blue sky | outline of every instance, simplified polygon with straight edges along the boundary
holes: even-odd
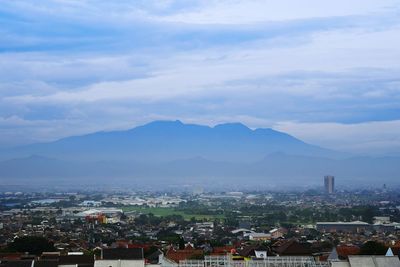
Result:
[[[177,0],[108,1],[96,0],[41,0],[37,1],[5,0],[0,4],[0,147],[55,139],[102,130],[126,129],[157,119],[179,119],[185,122],[213,125],[218,123],[239,121],[251,127],[270,127],[287,132],[308,142],[334,149],[371,154],[400,154],[400,0],[339,0],[335,1],[303,0],[260,1],[256,0],[207,1]]]

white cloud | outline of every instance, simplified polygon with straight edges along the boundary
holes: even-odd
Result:
[[[295,20],[299,19],[325,17],[351,16],[358,15],[370,14],[389,10],[398,5],[400,1],[394,0],[379,1],[369,0],[356,0],[348,1],[344,0],[332,1],[308,0],[299,1],[285,0],[278,1],[270,0],[249,0],[223,1],[220,0],[216,1],[206,1],[202,8],[192,11],[175,14],[161,18],[164,20],[170,21],[199,24],[239,24],[256,23],[270,21]]]
[[[356,153],[383,154],[392,153],[398,153],[400,150],[400,120],[392,121],[377,121],[354,124],[328,123],[312,123],[290,122],[280,122],[275,125],[274,128],[291,134],[305,141],[340,151],[346,151]]]
[[[7,120],[7,140],[11,140],[14,126],[16,139],[22,140],[27,132],[36,140],[49,140],[71,134],[80,134],[103,129],[123,129],[155,119],[181,119],[187,122],[213,124],[228,121],[241,121],[252,127],[267,127],[275,123],[283,127],[311,127],[306,122],[333,122],[333,129],[344,127],[340,122],[398,119],[399,100],[400,42],[400,22],[395,0],[378,1],[374,0],[334,1],[307,0],[301,1],[144,1],[73,1],[59,0],[36,2],[18,0],[5,3],[0,8],[6,14],[10,13],[0,43],[0,115],[4,128]],[[375,132],[376,139],[357,140],[349,134],[342,148],[363,151],[379,149],[389,151],[388,136]],[[337,146],[336,140],[312,136],[320,145]],[[385,132],[396,131],[396,125],[388,123]],[[292,125],[279,122],[293,120],[300,122]],[[322,124],[328,130],[331,124]],[[361,129],[360,123],[354,128]]]
[[[339,75],[350,73],[357,69],[382,69],[394,71],[400,69],[400,38],[392,38],[400,35],[400,27],[380,32],[339,31],[317,34],[309,43],[295,47],[262,47],[263,41],[250,48],[242,47],[225,48],[227,50],[211,49],[174,54],[162,59],[148,58],[148,67],[135,67],[134,55],[120,55],[105,57],[95,57],[86,59],[60,60],[31,61],[20,60],[17,65],[9,60],[13,70],[27,69],[20,76],[36,76],[40,79],[70,81],[83,79],[87,76],[94,80],[91,84],[74,90],[60,91],[46,95],[36,96],[30,93],[5,99],[24,103],[43,102],[66,103],[121,100],[128,99],[154,101],[184,97],[211,96],[224,93],[229,94],[284,92],[289,95],[307,95],[318,98],[343,97],[352,96],[340,88],[323,88],[318,76],[296,84],[287,85],[284,80],[275,84],[276,87],[250,84],[244,82],[268,77],[298,72],[324,72]],[[376,95],[377,91],[375,89],[365,93],[366,97]],[[243,81],[241,86],[230,86],[230,82]],[[365,74],[360,77],[354,77],[353,82],[365,78]],[[13,75],[7,65],[4,69]],[[131,80],[131,76],[138,76]]]

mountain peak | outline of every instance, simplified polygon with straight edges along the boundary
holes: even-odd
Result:
[[[151,126],[163,126],[161,127],[170,126],[178,126],[185,125],[179,120],[174,120],[176,121],[170,120],[158,120],[151,122],[142,126],[142,127]]]
[[[210,160],[225,161],[248,161],[261,159],[267,154],[275,152],[281,152],[298,155],[330,155],[330,151],[307,144],[287,134],[270,129],[261,129],[253,130],[241,123],[229,123],[219,124],[214,127],[192,124],[185,124],[178,120],[172,121],[159,120],[126,131],[104,132],[64,139],[54,142],[23,147],[14,151],[13,156],[22,157],[33,154],[64,159],[73,159],[80,158],[86,160],[100,160],[107,159],[116,160],[121,159],[126,160],[139,159],[143,161],[165,161],[200,156]]]
[[[243,131],[253,131],[242,123],[225,123],[223,124],[219,124],[215,126],[214,125],[214,129],[224,130]]]

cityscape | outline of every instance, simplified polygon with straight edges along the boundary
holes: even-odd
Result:
[[[305,191],[256,191],[208,192],[199,187],[183,192],[136,192],[131,190],[56,192],[45,191],[36,193],[11,191],[1,193],[1,209],[0,226],[2,255],[5,266],[25,263],[61,265],[85,264],[97,266],[108,264],[119,266],[117,261],[135,261],[127,264],[182,266],[218,266],[222,264],[242,264],[251,260],[261,261],[274,266],[330,266],[348,261],[357,263],[361,261],[399,258],[390,255],[398,255],[400,248],[400,196],[398,189],[390,189],[383,185],[380,189],[342,190],[335,188],[335,176],[328,175],[321,178],[321,186]],[[28,250],[29,254],[15,252],[15,248]],[[120,256],[104,257],[106,251]]]
[[[38,0],[2,0],[0,4],[0,267],[400,267],[400,0],[279,0]]]

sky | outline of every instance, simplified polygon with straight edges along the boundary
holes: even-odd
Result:
[[[266,0],[153,0],[117,1],[95,0],[2,0],[0,7],[0,147],[55,140],[63,137],[94,132],[128,129],[155,120],[180,120],[184,122],[211,125],[228,122],[241,122],[252,128],[272,128],[289,133],[307,142],[333,149],[371,155],[400,155],[400,0],[282,0],[278,1]]]

